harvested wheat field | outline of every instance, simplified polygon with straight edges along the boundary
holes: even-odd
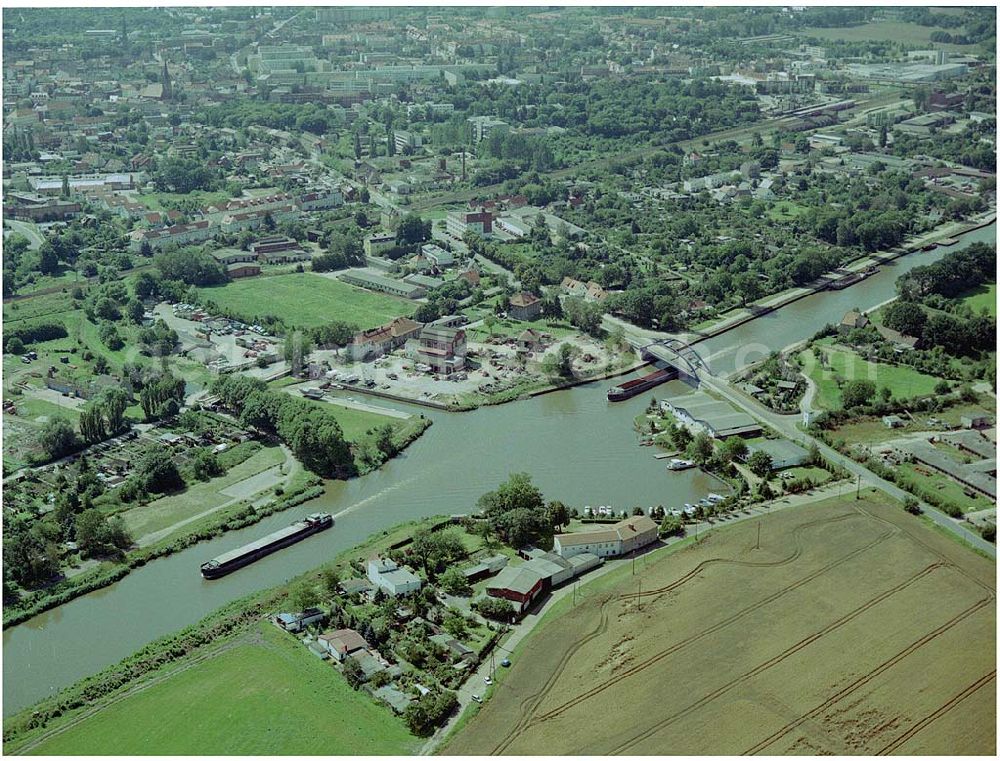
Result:
[[[756,522],[748,521],[720,530],[687,549],[636,565],[643,590],[640,609],[637,580],[626,567],[613,585],[601,584],[561,615],[549,617],[520,647],[513,666],[477,714],[442,751],[449,754],[995,754],[996,744],[995,567],[876,494],[861,500],[831,500],[763,518],[758,550]]]

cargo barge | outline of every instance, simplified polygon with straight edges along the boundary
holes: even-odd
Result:
[[[239,548],[227,552],[201,565],[201,575],[207,579],[216,579],[253,562],[271,553],[295,543],[309,536],[332,526],[334,522],[333,517],[326,513],[310,515],[304,519]]]
[[[863,280],[878,272],[880,268],[874,267],[869,267],[862,271],[858,272],[853,272],[830,283],[827,287],[831,290],[842,290]]]
[[[621,401],[629,399],[662,383],[676,378],[678,374],[676,370],[659,369],[643,377],[631,380],[611,388],[607,392],[608,401]]]

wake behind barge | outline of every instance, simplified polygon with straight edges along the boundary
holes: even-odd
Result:
[[[239,548],[227,552],[201,565],[201,575],[207,579],[216,579],[281,549],[332,526],[334,522],[333,517],[325,512],[310,515],[304,519]]]

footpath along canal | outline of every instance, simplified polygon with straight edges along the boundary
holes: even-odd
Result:
[[[658,505],[677,506],[721,488],[717,481],[696,471],[672,473],[645,448],[638,447],[631,421],[652,397],[683,391],[683,385],[676,381],[623,403],[608,404],[604,393],[616,381],[600,381],[520,402],[463,413],[430,412],[413,406],[413,412],[428,414],[435,423],[404,455],[364,478],[329,484],[323,497],[271,517],[258,524],[151,563],[109,587],[77,599],[4,632],[3,709],[5,717],[129,655],[151,641],[190,624],[223,605],[246,594],[287,580],[397,523],[426,515],[468,513],[481,493],[496,487],[512,471],[528,471],[548,499],[559,499],[572,506],[611,504],[617,507]],[[968,233],[954,246],[906,256],[882,267],[881,272],[848,289],[815,294],[698,345],[697,349],[717,375],[809,336],[853,307],[869,308],[893,296],[895,279],[907,270],[977,241],[995,243],[996,224]],[[198,571],[200,563],[316,511],[332,512],[338,519],[334,528],[217,581],[203,581]]]

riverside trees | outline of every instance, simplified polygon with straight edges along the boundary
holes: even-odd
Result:
[[[217,394],[226,406],[240,413],[241,424],[276,436],[291,448],[296,457],[309,470],[321,476],[331,478],[347,478],[356,472],[351,445],[345,438],[338,422],[328,411],[283,393],[268,390],[262,380],[238,376],[229,376],[218,379],[213,385],[213,393]]]

